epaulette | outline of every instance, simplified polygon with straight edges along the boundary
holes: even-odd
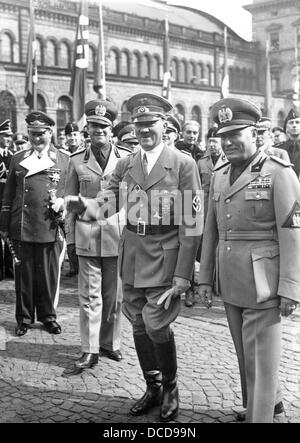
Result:
[[[117,145],[116,148],[119,150],[123,150],[129,153],[132,153],[132,150],[131,149],[124,146]]]
[[[215,172],[220,170],[226,166],[230,165],[230,162],[229,161],[221,165],[215,169],[214,168],[214,172]]]
[[[285,167],[289,167],[293,166],[293,164],[282,159],[276,156],[272,155],[270,155],[269,158],[274,161],[280,164]]]
[[[72,157],[78,154],[85,152],[86,148],[84,147],[70,154],[70,157]]]

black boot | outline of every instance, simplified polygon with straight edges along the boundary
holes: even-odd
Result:
[[[150,409],[161,404],[162,396],[162,392],[161,373],[157,362],[153,343],[147,334],[142,335],[134,335],[134,339],[136,350],[146,383],[147,387],[145,394],[134,404],[130,410],[131,415],[138,416],[144,414]]]
[[[177,367],[176,350],[174,336],[172,333],[172,336],[168,342],[162,343],[155,343],[155,348],[159,361],[162,372],[163,394],[163,400],[160,415],[160,421],[167,422],[173,420],[178,415],[179,403],[179,397],[177,383]]]

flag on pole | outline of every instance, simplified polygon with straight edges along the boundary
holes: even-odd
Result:
[[[264,115],[270,118],[271,118],[272,112],[272,91],[271,74],[270,67],[269,46],[269,40],[267,40],[266,43],[266,67],[265,71],[266,75],[265,82],[265,87],[264,108]]]
[[[37,47],[37,43],[35,37],[35,24],[34,9],[33,0],[30,0],[29,7],[29,15],[30,19],[29,26],[28,47],[27,52],[26,73],[25,90],[25,102],[29,107],[31,109],[36,109],[37,105],[37,100],[36,91],[38,80],[37,65],[36,61]]]
[[[228,39],[227,26],[224,26],[224,70],[222,83],[221,88],[221,98],[227,98],[229,94],[229,83],[228,64]]]
[[[168,100],[171,101],[171,79],[170,66],[169,45],[169,23],[167,18],[165,18],[164,23],[164,39],[163,58],[164,56],[163,62],[164,68],[163,79],[163,83],[162,96]]]
[[[295,78],[293,96],[293,103],[295,107],[299,110],[300,106],[300,80],[298,60],[298,36],[296,31],[295,48]]]
[[[70,94],[73,98],[73,118],[78,124],[81,130],[85,124],[85,118],[84,109],[86,98],[86,84],[87,70],[89,62],[89,49],[88,40],[89,34],[88,27],[89,23],[88,12],[88,4],[86,0],[81,0],[76,36],[74,58],[70,88]]]
[[[102,5],[101,0],[97,0],[99,1],[99,38],[97,55],[95,71],[94,80],[94,91],[98,94],[99,98],[106,99],[106,89],[105,66],[105,56],[104,43],[103,20],[103,16]]]

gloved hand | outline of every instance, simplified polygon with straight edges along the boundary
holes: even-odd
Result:
[[[87,209],[86,199],[84,198],[79,194],[80,195],[76,196],[70,195],[65,197],[65,205],[68,212],[71,212],[79,215]]]
[[[204,284],[200,284],[198,288],[196,290],[202,302],[208,309],[212,307],[213,301],[213,295],[212,286]]]
[[[290,299],[285,297],[281,297],[281,306],[280,304],[281,311],[281,315],[285,317],[287,317],[293,313],[293,312],[297,307],[298,303],[293,300]]]
[[[190,281],[183,278],[177,277],[173,277],[172,287],[163,293],[160,297],[157,303],[157,305],[164,303],[164,307],[166,310],[169,308],[172,298],[179,296],[187,290],[190,286]]]
[[[50,201],[52,210],[55,212],[63,211],[64,209],[64,199],[60,197],[59,197],[54,200],[56,201]]]

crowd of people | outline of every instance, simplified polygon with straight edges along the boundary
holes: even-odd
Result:
[[[70,266],[68,277],[78,275],[78,289],[82,354],[69,374],[76,374],[97,364],[101,354],[117,362],[123,359],[121,348],[121,311],[131,323],[135,347],[146,385],[145,393],[130,409],[131,415],[140,416],[159,404],[161,422],[169,422],[177,416],[179,408],[176,343],[171,325],[179,315],[182,295],[186,306],[192,308],[198,297],[207,308],[212,307],[214,295],[222,298],[239,365],[244,413],[238,413],[237,420],[251,422],[273,422],[273,416],[284,411],[278,377],[280,362],[281,317],[291,315],[300,301],[299,251],[300,247],[300,113],[292,108],[287,116],[283,128],[273,126],[254,104],[242,99],[229,98],[218,101],[212,108],[213,127],[209,129],[204,149],[199,139],[201,127],[197,121],[187,120],[181,126],[168,99],[150,93],[140,93],[131,97],[126,104],[133,120],[116,123],[118,110],[109,99],[94,99],[85,104],[86,126],[81,130],[76,122],[68,122],[54,144],[55,121],[42,111],[32,111],[26,117],[28,135],[12,132],[9,119],[0,124],[0,248],[0,278],[14,278],[16,295],[16,336],[23,337],[37,319],[51,335],[63,332],[56,315],[61,269],[67,250]]]

